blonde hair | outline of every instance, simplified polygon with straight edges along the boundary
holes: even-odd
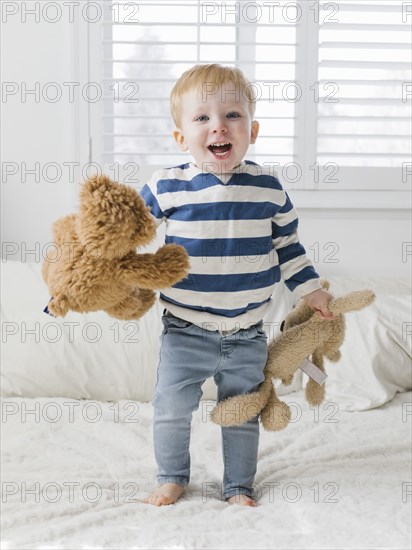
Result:
[[[171,92],[170,99],[170,111],[175,124],[179,128],[181,120],[181,113],[182,99],[184,94],[189,91],[196,88],[200,91],[209,95],[217,91],[217,89],[227,83],[235,84],[235,90],[229,89],[226,92],[233,95],[234,90],[236,93],[236,97],[240,96],[247,101],[251,118],[254,118],[256,106],[256,94],[252,84],[245,76],[239,68],[223,66],[219,64],[198,64],[193,67],[182,74],[175,84]]]

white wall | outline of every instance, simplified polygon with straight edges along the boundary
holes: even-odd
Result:
[[[51,166],[44,179],[42,172],[49,163],[57,163],[62,167],[64,162],[73,161],[75,156],[74,104],[70,103],[68,95],[55,103],[45,101],[41,92],[47,93],[46,83],[57,82],[62,88],[64,82],[73,82],[73,26],[65,18],[56,23],[49,23],[42,18],[37,23],[34,17],[27,14],[26,22],[22,22],[22,12],[7,18],[7,22],[2,24],[2,69],[3,89],[17,86],[19,92],[15,95],[3,96],[2,111],[2,180],[1,201],[2,219],[1,226],[3,242],[27,243],[27,248],[32,248],[37,241],[41,243],[51,240],[50,222],[72,210],[72,188],[64,176],[57,182],[46,181],[54,179],[57,172]],[[22,95],[23,88],[34,89],[37,81],[40,85],[40,99],[31,94]],[[15,169],[10,163],[17,163],[17,174],[7,175],[7,169]],[[24,162],[28,170],[34,170],[37,162],[37,175],[25,173]],[[24,4],[29,8],[34,2],[13,3],[19,7]],[[50,99],[53,90],[48,89]]]
[[[335,212],[336,217],[328,216],[325,212],[315,211],[300,211],[300,230],[301,240],[318,273],[322,276],[360,276],[411,277],[412,250],[411,243],[411,224],[410,219],[399,219],[399,212],[369,211],[359,211],[356,218],[346,213]]]
[[[66,15],[58,23],[37,22],[29,15],[25,23],[21,22],[21,13],[8,18],[2,29],[2,70],[3,82],[15,82],[20,92],[2,103],[2,152],[1,225],[3,253],[15,248],[14,259],[41,260],[41,249],[51,238],[50,226],[55,219],[74,210],[76,188],[79,182],[69,183],[69,171],[62,163],[79,162],[87,156],[87,151],[78,149],[76,111],[67,91],[57,103],[46,102],[41,96],[38,103],[30,94],[23,103],[20,94],[25,82],[29,89],[39,82],[42,91],[48,82],[57,82],[64,89],[63,82],[75,82],[75,28]],[[411,228],[408,210],[331,210],[319,208],[305,208],[300,203],[299,193],[291,192],[291,197],[300,213],[300,237],[320,275],[359,275],[410,276],[412,257],[402,257],[402,250],[412,250],[406,243],[410,242]],[[30,170],[39,162],[40,170],[53,161],[62,167],[62,178],[55,183],[45,182],[40,172],[40,181],[35,181],[34,175],[28,174],[24,182],[22,170],[24,162]],[[5,175],[9,163],[18,163],[18,172],[14,175]],[[37,242],[37,256],[25,254],[25,250],[35,250]],[[87,136],[83,134],[79,143],[87,142]],[[55,175],[50,168],[49,179]],[[24,2],[28,6],[35,2]]]

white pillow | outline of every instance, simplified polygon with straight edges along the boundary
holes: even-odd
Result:
[[[63,318],[53,317],[42,311],[50,299],[47,288],[41,277],[41,264],[8,261],[2,264],[3,291],[1,312],[2,320],[2,353],[1,392],[3,396],[19,396],[34,397],[45,396],[108,400],[128,399],[146,401],[151,399],[155,382],[158,356],[158,341],[161,330],[161,313],[159,302],[139,321],[119,321],[102,312],[83,314],[70,312]]]
[[[352,286],[331,279],[330,291],[337,296],[353,290],[370,288],[376,292],[375,302],[365,309],[357,312],[351,312],[346,315],[346,328],[345,339],[341,349],[341,360],[337,363],[326,361],[325,365],[328,376],[326,380],[326,402],[335,402],[341,411],[360,411],[377,407],[391,400],[397,392],[412,390],[411,349],[411,286],[409,281],[402,279],[389,281],[383,278],[372,278],[374,279],[352,280]],[[304,373],[302,385],[306,385],[308,378]],[[387,289],[394,294],[386,294]]]
[[[161,317],[163,309],[158,301],[139,321],[119,321],[102,312],[83,314],[70,312],[63,318],[55,318],[43,312],[50,298],[47,288],[41,277],[41,263],[8,261],[2,263],[2,302],[1,306],[2,334],[1,359],[1,395],[9,397],[62,397],[114,401],[128,399],[149,402],[153,397],[159,354],[159,339],[162,329]],[[272,310],[265,319],[265,326],[271,336],[275,335],[293,300],[291,293],[280,285],[275,296]],[[203,384],[203,399],[216,399],[216,387],[212,378]],[[279,388],[279,395],[301,389],[301,378],[299,372],[292,385]]]

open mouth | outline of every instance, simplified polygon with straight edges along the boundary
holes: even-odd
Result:
[[[228,154],[232,147],[232,144],[228,142],[223,142],[225,143],[218,143],[209,145],[208,148],[216,157],[224,157],[228,156]]]

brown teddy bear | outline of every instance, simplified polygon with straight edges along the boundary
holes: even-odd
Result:
[[[336,317],[332,320],[326,320],[320,316],[301,299],[297,305],[287,316],[282,325],[283,332],[269,344],[267,362],[265,368],[265,379],[256,392],[229,398],[219,403],[211,412],[211,418],[214,423],[224,426],[233,426],[245,423],[259,413],[263,427],[270,432],[284,429],[288,424],[292,415],[289,406],[277,398],[272,379],[281,379],[284,384],[290,384],[296,371],[300,367],[311,376],[305,388],[305,396],[310,405],[318,405],[323,401],[325,393],[324,380],[324,357],[335,363],[341,358],[339,349],[343,342],[345,333],[345,313],[362,309],[371,304],[375,298],[374,292],[368,290],[352,292],[342,297],[332,299],[327,307]],[[321,280],[322,288],[329,289],[329,283],[325,280]],[[312,363],[305,368],[305,361],[310,355]],[[319,384],[312,377],[318,378]]]
[[[139,194],[131,187],[111,181],[106,175],[92,177],[84,182],[80,190],[79,214],[70,214],[53,223],[52,230],[56,249],[49,249],[42,267],[42,275],[52,297],[45,311],[55,316],[65,316],[70,309],[79,313],[103,310],[115,318],[125,320],[139,319],[156,302],[155,290],[168,287],[178,282],[188,274],[189,260],[186,250],[180,245],[166,244],[155,253],[136,254],[136,248],[149,244],[154,239],[156,232],[156,222]]]

